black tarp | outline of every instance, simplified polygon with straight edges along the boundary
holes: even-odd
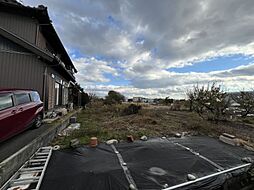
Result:
[[[239,147],[235,147],[222,143],[215,139],[206,137],[188,137],[184,138],[176,138],[164,139],[158,138],[145,141],[136,141],[132,143],[120,143],[114,146],[120,153],[138,189],[161,189],[182,183],[187,182],[187,174],[192,174],[199,178],[210,174],[218,172],[218,168],[210,163],[189,151],[175,144],[179,143],[194,150],[217,164],[225,169],[232,168],[244,164],[241,160],[244,157],[250,157],[254,158],[254,154],[251,152]],[[103,190],[114,190],[129,189],[129,184],[124,173],[117,156],[111,147],[101,143],[97,148],[92,148],[84,146],[79,148],[73,149],[54,151],[51,158],[42,183],[41,189],[48,189]],[[179,189],[221,189],[222,186],[229,177],[229,175],[221,175],[219,176],[210,178],[187,187]],[[242,174],[243,170],[233,172],[234,176]]]

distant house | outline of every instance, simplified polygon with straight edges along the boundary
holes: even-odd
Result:
[[[147,103],[154,103],[154,99],[152,99],[141,97],[133,97],[133,102]]]
[[[44,103],[45,110],[51,110],[57,107],[67,105],[70,101],[74,101],[71,93],[75,90],[76,83],[74,75],[77,71],[73,64],[55,30],[48,15],[47,8],[41,5],[37,7],[27,7],[13,0],[0,0],[0,88],[25,88],[34,89],[38,91]]]

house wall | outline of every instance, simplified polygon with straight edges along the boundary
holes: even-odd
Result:
[[[35,43],[37,27],[38,23],[35,19],[29,17],[18,15],[8,13],[4,12],[0,12],[0,27],[2,27],[7,30],[23,38],[32,43]]]
[[[55,91],[55,84],[56,82],[61,83],[59,84],[63,87],[62,90],[62,105],[66,105],[68,102],[68,89],[65,84],[69,83],[68,82],[68,80],[67,80],[60,75],[55,69],[48,67],[47,72],[47,86],[48,98],[47,103],[48,101],[48,108],[49,110],[54,108],[55,104],[55,100],[56,96]]]
[[[46,109],[53,109],[55,105],[55,83],[57,78],[65,83],[70,82],[60,75],[58,72],[58,66],[51,66],[41,60],[34,54],[30,52],[24,48],[1,36],[0,37],[0,88],[24,88],[33,89],[38,91],[41,97],[44,102]],[[47,51],[51,51],[52,49],[41,32],[38,23],[35,19],[29,17],[1,12],[0,13],[0,27],[1,27],[34,44],[40,48]],[[68,90],[64,88],[61,99],[63,104],[67,104],[68,94]],[[52,74],[58,77],[56,78],[52,78]]]
[[[39,60],[36,55],[30,54],[14,53],[4,52],[0,52],[0,88],[25,88],[34,89],[38,91],[41,97],[42,97],[43,89],[43,75],[45,67],[46,64]]]

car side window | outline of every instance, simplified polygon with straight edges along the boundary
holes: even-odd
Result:
[[[38,92],[33,91],[33,92],[30,93],[31,98],[33,102],[40,102],[41,100],[40,101],[40,97],[38,93]]]
[[[20,94],[15,94],[16,99],[17,103],[17,105],[19,105],[31,102],[30,97],[28,93],[18,93]]]
[[[3,110],[14,106],[13,101],[11,94],[0,94],[0,111],[1,111]]]

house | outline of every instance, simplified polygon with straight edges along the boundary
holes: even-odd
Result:
[[[37,7],[28,7],[14,0],[0,0],[0,88],[23,88],[34,89],[38,91],[44,103],[45,110],[51,110],[68,104],[74,101],[72,95],[73,90],[80,91],[80,89],[75,89],[76,83],[74,75],[77,71],[66,51],[53,26],[48,14],[47,7],[40,5]]]

